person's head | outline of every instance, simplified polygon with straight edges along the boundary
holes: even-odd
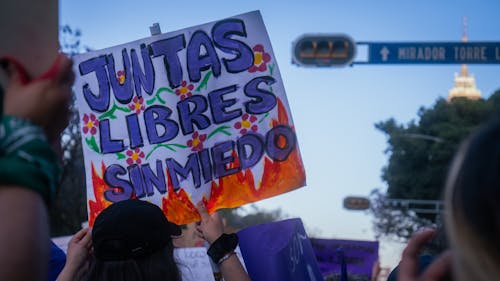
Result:
[[[453,254],[453,267],[456,280],[500,280],[500,120],[495,120],[471,135],[462,145],[453,162],[447,179],[445,196],[446,218],[446,226]]]
[[[177,225],[168,222],[161,209],[156,205],[140,200],[126,200],[113,204],[101,212],[96,219],[92,231],[92,240],[94,248],[95,260],[92,265],[89,274],[89,280],[127,281],[148,280],[168,280],[181,281],[180,274],[173,256],[173,246],[171,236],[180,235],[181,231]]]

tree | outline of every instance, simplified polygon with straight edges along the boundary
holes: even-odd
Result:
[[[398,199],[411,199],[440,200],[450,163],[462,140],[481,124],[500,114],[500,90],[487,99],[472,100],[464,98],[455,98],[449,102],[441,98],[430,108],[421,108],[418,112],[418,122],[412,120],[407,125],[399,124],[393,118],[378,123],[374,126],[388,136],[388,147],[385,152],[389,157],[388,164],[382,169],[382,179],[388,186],[386,194],[376,189],[372,194],[372,201],[374,205],[371,210],[374,215],[374,223],[375,231],[380,235],[394,234],[400,237],[407,238],[417,228],[424,224],[436,223],[436,216],[427,214],[416,214],[384,203],[385,198]]]
[[[428,226],[434,223],[431,220],[417,216],[416,213],[403,206],[394,206],[388,199],[387,195],[378,189],[372,191],[370,198],[370,210],[374,215],[374,228],[377,239],[383,236],[388,237],[394,240],[402,242],[409,238],[412,234],[423,226]]]
[[[81,146],[79,122],[78,113],[74,96],[71,108],[71,116],[69,124],[63,133],[61,143],[63,154],[63,174],[61,184],[57,192],[56,197],[49,210],[51,225],[51,235],[55,236],[68,235],[77,232],[81,227],[82,222],[87,221],[85,177],[82,146]],[[73,29],[67,25],[60,27],[60,39],[61,51],[71,56],[90,50],[89,48],[81,44],[81,32],[77,29]]]

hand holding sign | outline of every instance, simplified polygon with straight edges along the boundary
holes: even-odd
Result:
[[[201,222],[197,229],[201,232],[203,236],[211,245],[214,241],[222,235],[223,231],[223,223],[220,215],[216,212],[210,215],[207,210],[203,202],[199,202],[197,205],[197,209],[199,213],[201,218]]]
[[[71,239],[68,244],[67,250],[66,263],[63,269],[56,280],[61,281],[72,280],[76,276],[81,277],[85,274],[88,269],[89,262],[91,254],[92,244],[92,233],[91,229],[87,228],[83,228],[74,235]]]

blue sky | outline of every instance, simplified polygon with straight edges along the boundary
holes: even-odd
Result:
[[[223,0],[201,1],[162,1],[156,0],[132,1],[60,0],[60,22],[82,30],[82,43],[95,49],[110,47],[149,36],[149,26],[157,21],[164,33],[260,9],[270,37],[282,76],[296,128],[299,144],[307,175],[307,187],[260,202],[256,206],[267,209],[280,208],[291,217],[301,217],[306,227],[313,233],[323,238],[374,239],[370,216],[366,213],[343,210],[342,199],[349,195],[368,195],[373,188],[387,188],[380,178],[382,168],[387,162],[385,136],[374,128],[374,123],[393,117],[404,124],[415,118],[419,107],[433,105],[437,98],[446,97],[453,84],[454,73],[459,71],[460,65],[395,65],[391,66],[363,65],[341,68],[302,68],[291,64],[292,42],[305,33],[346,33],[356,41],[460,41],[462,33],[462,17],[467,16],[467,30],[469,41],[500,41],[500,18],[498,14],[500,2],[492,0],[432,0],[410,1],[406,0],[296,1],[227,1]],[[476,82],[484,98],[500,88],[500,65],[470,65],[469,70],[476,78]]]

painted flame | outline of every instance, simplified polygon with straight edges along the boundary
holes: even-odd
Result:
[[[243,170],[237,173],[212,181],[211,186],[211,192],[209,198],[202,198],[210,214],[211,213],[222,208],[232,208],[294,190],[305,185],[305,173],[298,147],[283,162],[274,162],[264,155],[264,170],[260,184],[256,185],[254,181],[254,175],[250,169]],[[199,220],[199,216],[188,194],[181,188],[179,192],[174,192],[170,184],[167,196],[163,198],[163,209],[170,221],[179,224],[184,224]],[[272,126],[283,125],[289,125],[289,119],[285,107],[279,98],[277,104],[278,118],[271,121]],[[234,161],[229,168],[240,166],[235,151],[233,151]]]
[[[182,187],[178,191],[174,191],[173,187],[170,180],[168,180],[168,191],[166,196],[162,198],[162,209],[164,213],[169,221],[180,225],[195,221],[199,221],[200,219],[198,212],[189,195]],[[167,179],[171,179],[167,168],[166,172],[167,174]]]
[[[106,167],[102,161],[101,168],[101,177],[95,167],[93,163],[91,162],[92,177],[92,181],[93,189],[95,197],[95,201],[91,200],[88,200],[89,216],[89,226],[93,226],[95,219],[100,212],[112,204],[111,202],[107,201],[104,197],[104,191],[110,188],[104,181],[103,177]]]

